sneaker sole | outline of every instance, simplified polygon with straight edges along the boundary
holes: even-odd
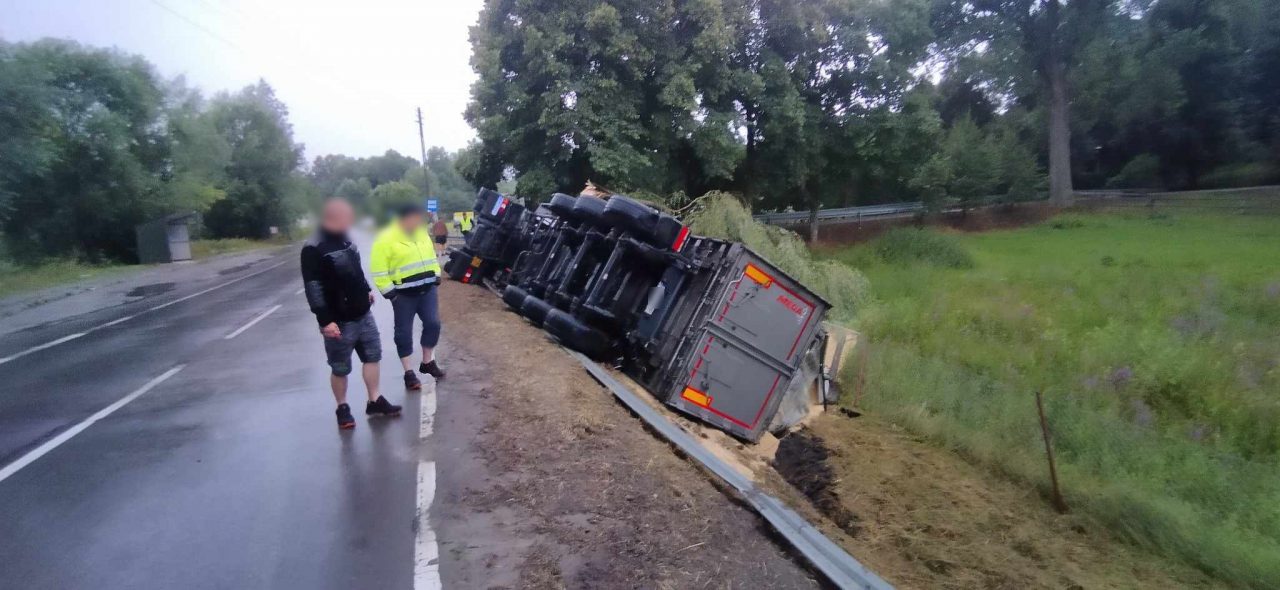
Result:
[[[340,430],[350,430],[355,428],[355,422],[348,424],[341,424],[338,426]]]
[[[417,384],[419,385],[411,386],[406,386],[406,389],[410,391],[417,391],[421,390],[421,384]]]
[[[382,413],[366,414],[367,418],[390,417],[399,417],[402,412],[396,412],[394,413]]]

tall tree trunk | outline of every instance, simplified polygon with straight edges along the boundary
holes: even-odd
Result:
[[[1073,187],[1071,174],[1069,93],[1065,66],[1056,33],[1058,22],[1058,1],[1054,0],[1049,3],[1050,45],[1047,54],[1047,63],[1043,63],[1045,80],[1049,91],[1049,169],[1050,203],[1059,207],[1071,206],[1073,199]]]

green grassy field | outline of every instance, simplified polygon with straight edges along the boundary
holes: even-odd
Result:
[[[870,339],[864,407],[1008,475],[1047,488],[1048,479],[1034,404],[1034,391],[1044,391],[1066,497],[1073,509],[1135,543],[1194,565],[1227,582],[1260,588],[1280,588],[1280,218],[1185,214],[1168,217],[1099,214],[1058,216],[1038,226],[978,234],[945,235],[903,229],[870,243],[824,253],[866,273],[872,300],[858,313],[857,325]]]

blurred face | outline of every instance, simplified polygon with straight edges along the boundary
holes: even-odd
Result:
[[[421,213],[411,213],[413,214],[404,215],[399,218],[399,222],[401,226],[406,232],[415,230],[423,224],[424,220],[424,215]]]
[[[347,201],[339,199],[333,199],[326,202],[322,211],[321,222],[321,227],[331,233],[346,233],[352,226],[354,222],[354,211],[351,205]]]

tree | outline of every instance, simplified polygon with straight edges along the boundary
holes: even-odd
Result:
[[[358,179],[344,178],[334,191],[328,191],[330,195],[345,199],[351,203],[358,210],[366,210],[369,203],[373,188],[371,184],[367,178],[363,177]]]
[[[227,194],[221,187],[226,184],[226,170],[230,163],[231,148],[226,139],[219,133],[207,111],[207,103],[198,91],[187,86],[184,79],[179,78],[171,83],[167,90],[165,117],[168,122],[168,132],[171,143],[171,169],[167,175],[172,196],[172,206],[177,209],[203,212]]]
[[[205,217],[206,226],[218,237],[266,237],[270,226],[289,228],[299,212],[296,208],[298,186],[292,176],[301,161],[301,146],[294,143],[285,105],[278,100],[270,86],[263,80],[233,95],[222,94],[213,101],[210,112],[214,126],[231,147],[230,161],[226,169],[225,197],[213,204]]]
[[[939,0],[933,21],[950,60],[957,62],[973,57],[988,66],[988,75],[1004,81],[1014,94],[1036,92],[1046,106],[1048,137],[1050,200],[1060,206],[1070,205],[1073,196],[1069,77],[1078,52],[1103,25],[1115,6],[1115,0]]]
[[[0,45],[0,183],[0,222],[6,243],[19,260],[28,262],[51,256],[78,256],[92,260],[107,258],[125,260],[135,258],[134,226],[155,216],[167,213],[169,192],[163,180],[169,164],[170,143],[162,119],[164,93],[153,70],[143,59],[113,51],[84,48],[72,42],[47,40],[29,44]]]
[[[372,214],[379,220],[384,222],[390,219],[397,208],[411,204],[421,205],[421,189],[404,181],[395,181],[381,184],[372,191],[369,202]]]

